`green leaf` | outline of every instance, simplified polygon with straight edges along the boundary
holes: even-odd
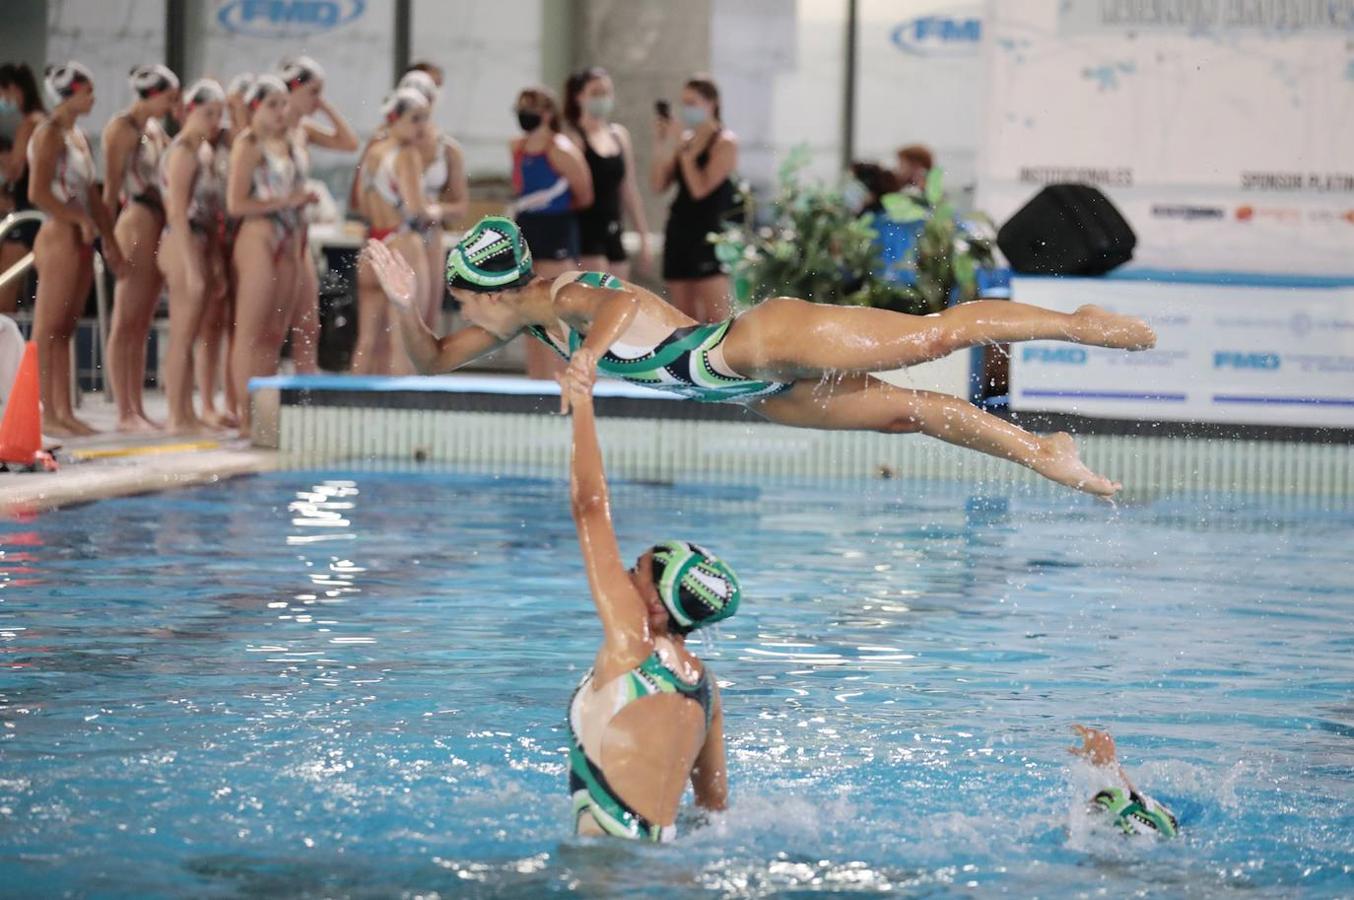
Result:
[[[938,206],[943,196],[943,170],[937,166],[928,172],[924,188],[924,195],[929,205],[933,207]]]
[[[930,215],[929,210],[911,198],[901,193],[892,193],[882,196],[881,202],[888,217],[893,221],[906,224],[926,220]]]

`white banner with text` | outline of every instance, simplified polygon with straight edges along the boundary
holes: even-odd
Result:
[[[1087,303],[1147,318],[1160,336],[1156,349],[1136,353],[1052,342],[1031,342],[1011,346],[1010,401],[1012,409],[1066,412],[1095,417],[1156,421],[1184,421],[1354,428],[1354,287],[1249,286],[1126,280],[1017,277],[1013,282],[1013,300],[1067,312]]]
[[[1220,0],[1141,3],[1118,0],[1025,0],[1019,3],[989,3],[985,19],[986,101],[979,157],[979,204],[1001,223],[1047,183],[1088,182],[1105,192],[1129,221],[1139,238],[1137,264],[1177,269],[1346,274],[1354,270],[1354,86],[1354,0],[1314,3]]]

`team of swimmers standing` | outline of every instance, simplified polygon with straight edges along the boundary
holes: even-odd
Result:
[[[128,75],[134,102],[110,119],[102,134],[100,168],[79,122],[95,104],[92,72],[76,61],[50,68],[43,82],[49,109],[35,98],[16,138],[26,148],[10,187],[47,216],[31,240],[38,280],[33,337],[38,344],[45,433],[57,438],[95,432],[71,407],[70,344],[92,283],[96,242],[116,284],[104,358],[119,431],[248,429],[247,384],[251,378],[275,373],[288,338],[296,372],[318,371],[319,287],[307,239],[307,209],[319,199],[308,186],[311,146],[344,153],[359,151],[360,141],[349,121],[324,98],[325,70],[308,56],[283,61],[275,73],[238,75],[227,84],[205,77],[183,88],[174,72],[159,64],[136,65]],[[554,275],[581,268],[630,277],[631,263],[622,236],[628,228],[640,235],[638,265],[653,265],[632,136],[611,118],[616,93],[608,73],[594,66],[569,77],[562,100],[543,85],[521,90],[513,108],[521,133],[509,144],[513,197],[509,209],[535,249],[539,274]],[[438,65],[418,62],[405,73],[382,104],[380,119],[360,152],[348,200],[349,212],[410,265],[418,282],[418,312],[428,327],[437,327],[443,300],[444,231],[459,224],[470,206],[465,157],[459,144],[432,122],[444,78]],[[687,81],[675,110],[662,103],[655,120],[649,185],[658,192],[675,186],[661,270],[673,305],[702,322],[720,321],[729,315],[728,283],[705,237],[738,203],[732,175],[737,164],[737,138],[722,124],[718,89],[707,77]],[[415,368],[395,334],[388,305],[367,263],[357,269],[358,333],[350,370],[357,374],[408,374]],[[168,411],[165,423],[151,422],[143,400],[150,332],[161,294],[168,293],[169,342],[159,355]],[[534,344],[528,350],[528,374],[549,378],[560,370],[552,353]]]

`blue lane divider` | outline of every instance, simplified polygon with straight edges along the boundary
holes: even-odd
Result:
[[[1317,288],[1333,288],[1354,287],[1354,274],[1336,275],[1312,275],[1273,273],[1241,272],[1218,270],[1181,270],[1132,267],[1117,269],[1104,276],[1081,278],[1077,280],[1098,281],[1104,280],[1117,281],[1176,283],[1242,287]],[[1046,279],[1066,280],[1077,276],[1044,276],[1016,274],[1015,280]]]
[[[1020,395],[1026,397],[1063,398],[1152,401],[1175,402],[1184,402],[1188,397],[1183,393],[1151,393],[1106,391],[1044,390],[1021,390]]]
[[[252,378],[248,384],[251,392],[267,388],[284,390],[396,392],[400,391],[501,394],[510,395],[559,396],[559,385],[553,381],[528,379],[519,376],[471,375],[408,376],[363,376],[336,374],[284,375]],[[674,395],[614,380],[606,379],[596,382],[594,396],[676,401],[682,399]]]
[[[1298,397],[1259,396],[1243,395],[1230,395],[1221,394],[1213,395],[1212,402],[1226,404],[1267,404],[1290,405],[1345,406],[1354,406],[1354,398]]]

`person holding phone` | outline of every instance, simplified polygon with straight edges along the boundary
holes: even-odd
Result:
[[[723,271],[707,235],[722,230],[729,215],[735,213],[740,202],[732,177],[738,161],[738,137],[722,124],[719,89],[708,76],[695,76],[687,81],[681,93],[680,122],[674,120],[665,100],[657,104],[650,180],[653,190],[661,192],[677,184],[665,232],[663,274],[670,303],[702,324],[721,321],[730,317],[729,279]]]

